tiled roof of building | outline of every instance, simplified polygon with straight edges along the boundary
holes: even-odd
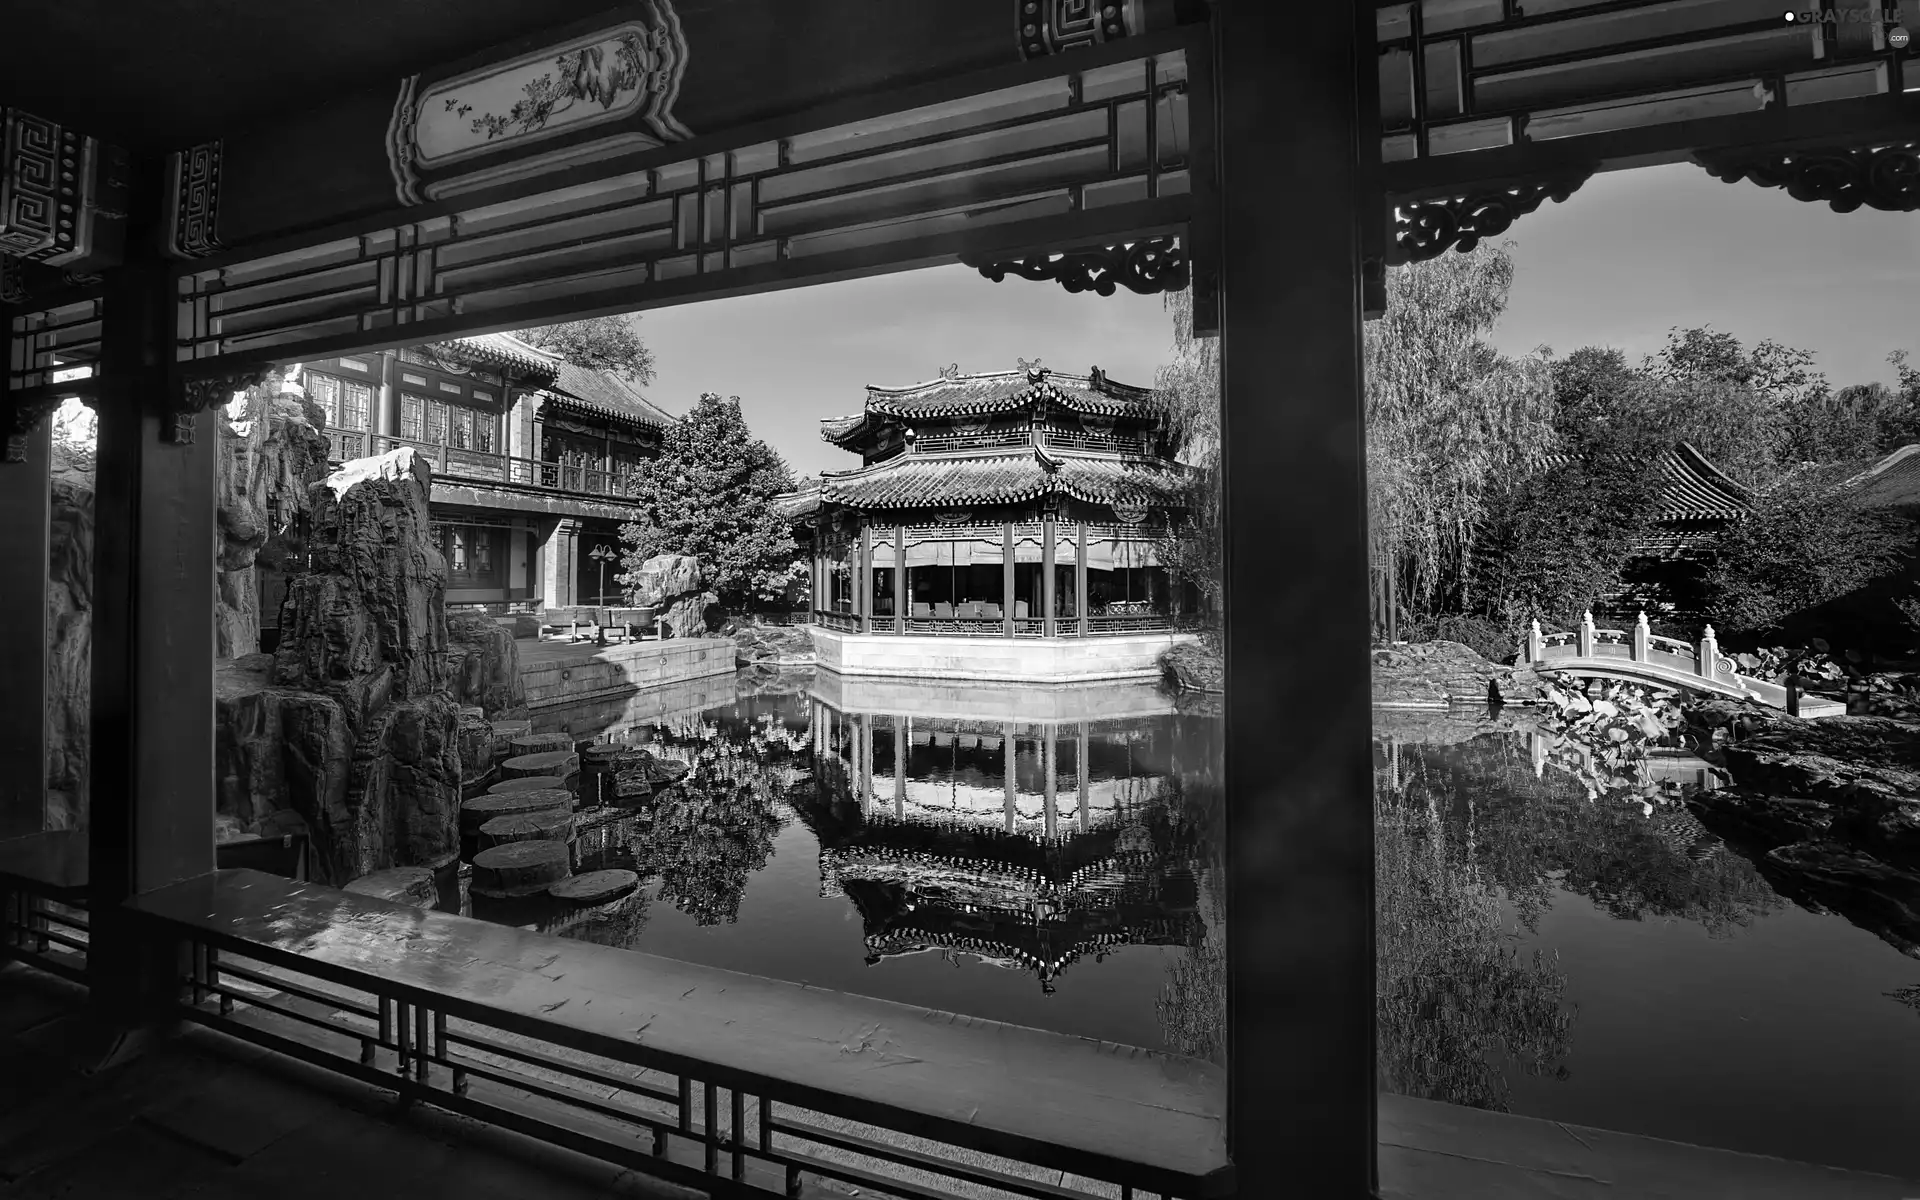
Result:
[[[1156,416],[1151,391],[1110,380],[1096,367],[1084,375],[1071,375],[1040,368],[947,377],[903,388],[870,387],[863,412],[821,421],[824,440],[842,445],[858,434],[875,418],[918,419],[985,415],[1022,410],[1044,400],[1069,410],[1090,415],[1150,419]]]
[[[1867,507],[1883,509],[1905,509],[1920,508],[1920,443],[1902,447],[1883,457],[1866,470],[1846,481],[1846,486],[1855,503]]]
[[[562,366],[560,357],[540,349],[505,333],[490,333],[449,339],[436,345],[448,351],[454,356],[493,366],[517,370],[548,379],[552,379]]]
[[[607,372],[590,370],[570,363],[560,363],[556,381],[547,388],[550,404],[607,419],[654,428],[665,427],[673,418],[646,400],[631,384]]]
[[[1734,520],[1744,517],[1751,511],[1750,492],[1723,473],[1692,445],[1684,442],[1667,452],[1659,465],[1663,483],[1657,499],[1656,520],[1664,521]],[[1570,460],[1564,454],[1548,458],[1549,465],[1560,465]]]
[[[1023,503],[1056,494],[1095,504],[1183,506],[1188,469],[1170,461],[1087,457],[1039,448],[1025,448],[1013,453],[968,456],[900,455],[856,471],[822,474],[818,501],[863,509],[885,509],[953,505],[994,505]]]

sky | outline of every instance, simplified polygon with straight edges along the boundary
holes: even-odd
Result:
[[[1728,184],[1685,164],[1598,175],[1567,200],[1522,217],[1504,238],[1515,250],[1516,276],[1508,313],[1492,339],[1501,350],[1518,354],[1545,344],[1561,356],[1584,345],[1617,346],[1633,360],[1661,346],[1670,327],[1710,325],[1752,344],[1769,337],[1810,351],[1836,385],[1894,378],[1886,353],[1905,347],[1920,361],[1920,215],[1860,211],[1843,215],[1749,183]],[[995,285],[965,267],[948,267],[648,311],[638,327],[656,357],[659,372],[645,393],[669,412],[684,412],[703,390],[740,396],[748,424],[800,473],[855,468],[858,459],[819,440],[819,420],[860,410],[866,385],[905,386],[935,377],[950,362],[969,372],[1013,369],[1022,357],[1077,374],[1096,364],[1118,381],[1148,386],[1172,345],[1170,320],[1160,297],[1073,295],[1053,283],[1011,279]]]

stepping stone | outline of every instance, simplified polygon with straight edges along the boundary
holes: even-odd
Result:
[[[491,722],[491,727],[497,741],[508,743],[513,739],[532,735],[532,721],[528,719],[504,719]]]
[[[352,893],[395,903],[426,909],[437,908],[439,900],[434,871],[427,867],[394,867],[351,880],[342,890]]]
[[[618,760],[623,756],[636,753],[633,748],[613,743],[602,743],[588,747],[582,754],[583,763],[590,766],[607,766]]]
[[[490,786],[487,790],[489,794],[506,794],[536,790],[567,790],[564,777],[553,776],[532,776],[503,780]]]
[[[502,794],[490,794],[464,802],[461,807],[461,822],[462,832],[469,835],[477,834],[480,827],[493,819],[504,816],[517,816],[540,812],[571,813],[572,794],[559,790],[541,790]]]
[[[503,777],[507,779],[534,776],[555,775],[563,777],[575,774],[578,770],[578,755],[570,750],[550,750],[541,752],[523,754],[506,759],[501,766]]]
[[[532,813],[498,816],[486,821],[478,830],[479,843],[484,848],[530,840],[571,841],[575,833],[575,824],[571,813],[561,810],[550,809]]]
[[[472,893],[493,898],[519,897],[546,891],[571,875],[571,853],[566,843],[546,840],[527,840],[496,846],[482,851],[473,858],[474,874]]]
[[[654,759],[647,766],[648,773],[656,787],[670,786],[683,780],[691,772],[690,765],[674,760]]]
[[[512,755],[521,756],[553,751],[575,752],[576,745],[572,737],[566,734],[527,734],[508,739]]]
[[[644,768],[624,770],[614,775],[610,791],[613,799],[617,801],[645,799],[653,794],[654,786],[649,772]]]
[[[598,904],[616,899],[631,893],[639,886],[639,876],[633,871],[621,869],[606,869],[586,873],[553,885],[548,891],[554,898],[581,904]]]

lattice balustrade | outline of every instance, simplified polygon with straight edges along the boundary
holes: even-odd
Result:
[[[1188,59],[1200,46],[1190,31],[1175,30],[1029,64],[994,79],[1020,80],[960,99],[734,145],[654,150],[577,185],[501,199],[499,191],[447,203],[436,214],[275,254],[207,260],[180,273],[177,358],[205,368],[209,360],[280,361],[470,331],[476,321],[504,328],[544,312],[636,309],[650,302],[737,287],[767,287],[833,272],[950,259],[995,237],[1019,238],[1021,225],[1069,218],[1080,236],[1109,224],[1114,235],[1177,229],[1186,218],[1189,181]]]

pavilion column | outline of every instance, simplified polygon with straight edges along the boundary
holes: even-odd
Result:
[[[1004,761],[1004,819],[1006,832],[1013,833],[1017,827],[1017,725],[1009,722],[1005,728]]]
[[[48,682],[48,586],[51,510],[51,417],[20,438],[25,450],[24,461],[0,464],[0,543],[0,559],[14,567],[0,583],[0,628],[6,631],[5,655],[0,656],[0,694],[23,700],[9,708],[9,718],[0,724],[0,839],[41,832],[46,826],[47,746],[44,697]]]
[[[176,416],[185,390],[169,374],[174,317],[168,265],[157,257],[154,221],[161,213],[157,164],[141,164],[129,206],[128,261],[106,277],[97,432],[90,711],[89,862],[89,967],[91,996],[115,1022],[130,1025],[163,1024],[171,1017],[183,947],[130,920],[121,905],[131,898],[214,870],[216,474],[221,438],[218,412]],[[195,400],[222,405],[243,381],[230,379],[196,384]]]
[[[1377,1186],[1371,729],[1361,306],[1363,222],[1385,220],[1379,199],[1373,4],[1280,5],[1266,0],[1221,0],[1212,6],[1215,58],[1195,71],[1194,95],[1205,95],[1208,72],[1217,75],[1217,178],[1194,177],[1195,214],[1219,216],[1226,697],[1224,763],[1227,947],[1228,1142],[1241,1195],[1370,1195]],[[1277,379],[1288,380],[1290,403],[1269,402]],[[1192,151],[1204,163],[1213,139],[1201,130]]]
[[[576,603],[575,582],[577,575],[578,544],[583,522],[574,518],[560,518],[547,532],[540,546],[542,595],[543,606],[547,608],[571,607]]]
[[[1089,631],[1088,608],[1088,560],[1089,544],[1088,523],[1083,519],[1077,523],[1077,546],[1075,576],[1075,611],[1079,635],[1085,637]]]
[[[397,399],[393,383],[394,366],[397,356],[397,351],[387,350],[379,355],[380,379],[372,416],[372,433],[375,439],[370,449],[374,453],[382,453],[385,448],[384,438],[394,436],[398,431]]]
[[[1056,806],[1057,796],[1057,727],[1050,724],[1044,727],[1042,750],[1042,764],[1044,775],[1043,798],[1043,816],[1045,836],[1050,840],[1056,836],[1057,830]]]
[[[905,820],[906,781],[907,759],[912,736],[912,725],[910,716],[896,714],[893,719],[894,749],[894,805],[896,819]]]
[[[1003,634],[1010,638],[1015,636],[1016,572],[1016,556],[1013,524],[1003,521]]]
[[[872,527],[864,517],[860,523],[857,550],[854,596],[859,631],[863,633],[871,632],[873,603],[872,590]]]
[[[1041,602],[1043,622],[1042,635],[1049,638],[1056,636],[1056,582],[1055,578],[1057,525],[1054,511],[1049,507],[1042,514],[1042,586]]]
[[[906,630],[905,620],[908,609],[906,559],[905,525],[903,521],[894,527],[893,604],[894,608],[893,625],[894,632],[904,634]]]
[[[1089,750],[1089,724],[1083,720],[1078,727],[1076,751],[1078,801],[1077,815],[1080,831],[1084,833],[1090,831],[1090,775],[1088,758]]]

